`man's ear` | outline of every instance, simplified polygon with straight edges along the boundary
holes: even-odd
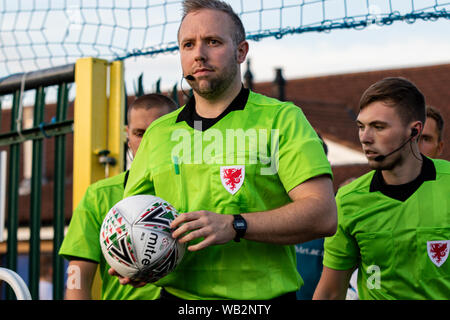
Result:
[[[240,64],[242,64],[245,60],[249,50],[249,45],[247,41],[245,40],[244,39],[237,47],[237,62]]]
[[[411,139],[413,139],[413,137],[416,142],[420,141],[419,140],[420,136],[422,133],[424,126],[422,122],[418,121],[417,121],[413,124],[411,132]]]
[[[129,128],[128,125],[125,125],[124,127],[126,136],[126,140],[128,148],[132,148],[130,147],[129,136],[129,130],[128,132]]]
[[[442,154],[444,145],[444,140],[443,142],[442,140],[438,142],[437,155],[438,156],[440,156]]]

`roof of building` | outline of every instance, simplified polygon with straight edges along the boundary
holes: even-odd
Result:
[[[310,122],[324,137],[356,149],[360,150],[355,121],[358,111],[359,100],[363,92],[372,84],[386,77],[403,77],[413,82],[425,96],[427,105],[431,105],[440,110],[445,121],[443,139],[447,144],[441,157],[450,161],[450,131],[447,127],[450,123],[450,64],[437,65],[409,68],[393,69],[313,77],[297,79],[287,79],[285,91],[286,99],[301,107]],[[268,82],[254,83],[254,91],[273,96],[273,82]]]

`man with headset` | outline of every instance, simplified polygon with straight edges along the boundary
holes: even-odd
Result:
[[[132,166],[124,197],[140,194],[154,194],[171,203],[182,214],[170,225],[174,229],[172,236],[188,246],[182,261],[173,272],[158,281],[155,285],[162,286],[161,299],[296,299],[296,292],[303,282],[297,271],[294,244],[334,234],[336,226],[336,210],[331,179],[332,173],[319,138],[300,109],[293,104],[266,97],[244,88],[242,84],[240,66],[245,60],[249,46],[245,38],[245,31],[239,17],[226,2],[214,0],[185,0],[183,4],[184,13],[178,34],[181,64],[184,76],[193,90],[193,97],[179,110],[157,120],[146,132]],[[259,143],[240,143],[237,141],[253,140],[252,133]],[[130,279],[123,278],[120,283],[129,283]]]
[[[357,121],[360,142],[369,164],[373,170],[340,189],[336,197],[338,209],[338,229],[335,235],[325,240],[324,269],[313,299],[344,299],[352,271],[358,268],[358,292],[360,299],[447,299],[450,291],[450,263],[447,259],[450,247],[450,165],[448,161],[431,159],[421,154],[417,143],[425,121],[425,102],[422,93],[408,80],[401,78],[386,78],[370,86],[362,96]]]

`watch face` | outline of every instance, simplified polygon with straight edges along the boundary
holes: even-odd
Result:
[[[237,221],[235,225],[237,228],[243,228],[245,227],[245,223],[242,221]]]
[[[242,238],[245,235],[247,227],[247,225],[245,220],[243,217],[239,215],[235,215],[234,217],[233,226],[236,232],[236,236],[234,239],[234,241],[239,242],[241,237]]]

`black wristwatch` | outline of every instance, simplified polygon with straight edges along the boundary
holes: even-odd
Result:
[[[236,235],[234,239],[234,241],[239,242],[241,237],[242,238],[245,234],[247,229],[247,223],[245,219],[239,214],[235,215],[234,214],[233,227],[236,232]]]

